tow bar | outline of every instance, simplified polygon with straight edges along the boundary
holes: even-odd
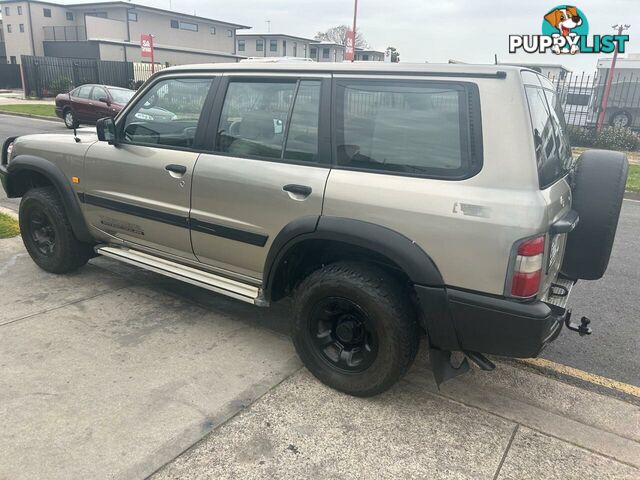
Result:
[[[577,332],[581,336],[589,335],[593,332],[589,325],[591,321],[588,317],[584,316],[580,319],[580,324],[574,323],[576,322],[571,322],[571,317],[572,313],[569,309],[566,314],[565,320],[565,324],[568,329]]]

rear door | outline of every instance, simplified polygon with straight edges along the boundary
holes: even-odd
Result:
[[[538,75],[523,71],[523,77],[532,126],[541,192],[547,204],[547,223],[550,232],[554,223],[560,219],[571,210],[571,190],[566,178],[573,162],[564,115],[560,100],[551,83]],[[562,262],[566,239],[566,234],[556,234],[550,233],[544,271],[545,275],[541,287],[541,292],[546,292],[559,273]]]
[[[317,218],[321,213],[324,189],[330,169],[329,110],[330,75],[251,75],[236,73],[225,76],[219,90],[208,133],[211,137],[211,153],[202,153],[195,168],[192,191],[191,237],[195,255],[202,262],[237,277],[260,280],[268,251],[274,239],[287,224],[303,217]]]

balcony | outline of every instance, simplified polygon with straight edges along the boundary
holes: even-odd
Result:
[[[62,42],[81,41],[87,40],[84,24],[79,26],[47,26],[43,27],[44,41],[58,41]]]

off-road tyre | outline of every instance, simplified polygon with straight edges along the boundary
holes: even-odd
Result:
[[[304,364],[314,376],[327,385],[335,389],[354,396],[367,397],[384,392],[404,376],[414,361],[419,347],[420,333],[416,318],[416,312],[408,293],[395,278],[377,266],[360,263],[338,262],[327,266],[310,274],[296,288],[293,300],[294,317],[292,331],[294,345]],[[340,367],[337,362],[329,360],[323,349],[317,345],[320,336],[316,327],[319,306],[330,305],[334,301],[343,306],[356,305],[355,313],[339,314],[329,306],[330,319],[325,325],[331,324],[334,337],[339,341],[337,324],[352,323],[351,316],[365,314],[364,329],[372,329],[364,336],[374,339],[369,344],[374,355],[350,371]],[[353,357],[365,356],[357,351]]]
[[[607,269],[614,241],[625,189],[628,171],[628,162],[626,156],[619,152],[599,150],[590,150],[583,153],[577,161],[572,188],[572,208],[579,213],[579,222],[575,229],[568,236],[563,264],[561,269],[562,273],[573,279],[594,280],[601,278]]]
[[[48,272],[58,274],[62,274],[74,271],[86,264],[88,260],[94,256],[93,250],[91,245],[81,242],[75,237],[61,201],[54,187],[31,188],[23,197],[20,204],[19,221],[23,242],[30,256],[39,267]]]

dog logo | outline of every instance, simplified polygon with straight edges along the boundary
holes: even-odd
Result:
[[[551,51],[556,54],[569,53],[573,55],[579,52],[580,48],[578,44],[580,36],[588,34],[588,27],[586,27],[586,17],[576,6],[566,6],[558,6],[547,13],[544,17],[542,29],[544,35],[549,35],[558,39],[552,46]],[[560,45],[563,38],[567,47],[563,49]],[[586,28],[578,28],[583,26],[584,24]]]
[[[567,6],[564,8],[557,8],[551,11],[544,16],[544,20],[549,23],[552,27],[556,28],[563,37],[568,37],[571,31],[584,23],[576,6]],[[578,45],[574,44],[570,46],[569,52],[572,54],[578,53],[579,49]],[[551,50],[557,54],[561,53],[560,47],[558,45],[554,45]]]
[[[600,34],[589,36],[589,24],[586,16],[578,7],[570,5],[558,5],[542,16],[542,35],[509,35],[509,53],[516,53],[521,50],[527,53],[544,53],[551,52],[557,55],[564,54],[590,53],[603,54],[613,53],[616,49],[620,53],[625,53],[626,44],[629,39],[629,35],[620,35]]]

